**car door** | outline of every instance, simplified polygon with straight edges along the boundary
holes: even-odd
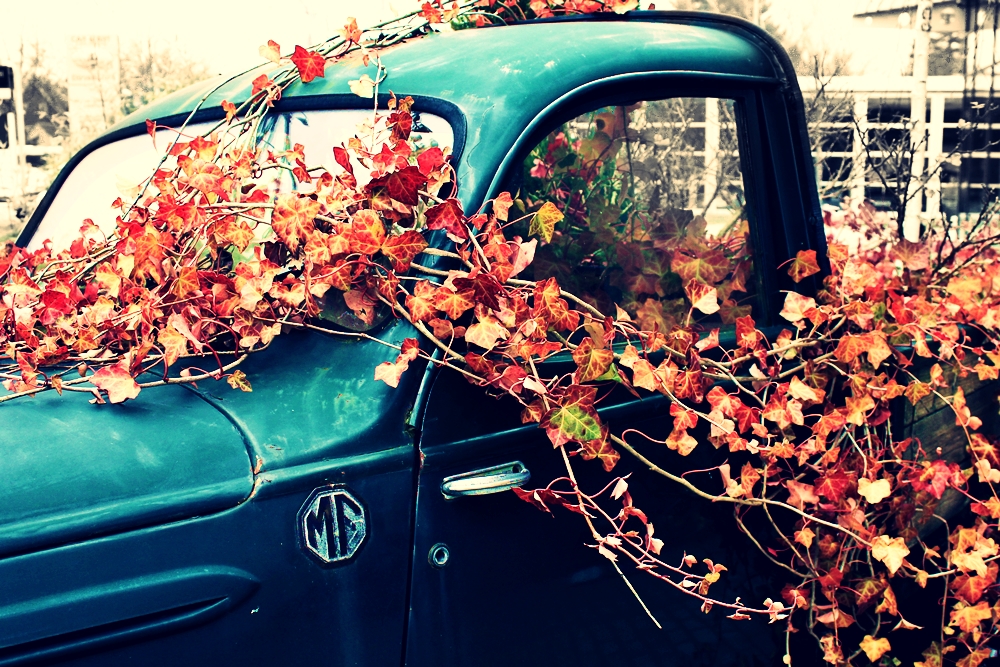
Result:
[[[622,575],[598,552],[581,517],[556,507],[548,514],[504,491],[515,486],[537,489],[566,474],[564,463],[536,424],[522,425],[517,402],[473,388],[459,375],[441,371],[430,390],[421,427],[419,479],[407,665],[421,665],[776,664],[784,651],[784,639],[763,622],[735,623],[719,612],[701,613],[698,602],[643,573],[623,566]],[[700,320],[705,332],[718,328],[721,339],[732,335],[734,317],[749,314],[769,333],[788,282],[776,268],[802,247],[810,203],[794,192],[796,157],[782,117],[787,111],[772,89],[639,76],[613,87],[590,91],[537,122],[538,129],[515,152],[505,183],[530,207],[555,196],[571,224],[583,225],[581,231],[542,245],[536,254],[534,279],[555,276],[607,310],[618,304],[645,326],[669,329],[683,293],[658,248],[662,230],[604,239],[603,247],[618,246],[613,262],[593,237],[608,233],[598,218],[611,218],[613,228],[625,219],[625,211],[572,198],[574,192],[593,194],[599,187],[545,188],[589,151],[596,152],[629,190],[632,203],[672,230],[718,238],[733,226],[747,224],[744,250],[750,267],[741,286],[734,285],[735,267],[717,287],[731,297],[720,312]],[[668,562],[680,562],[685,553],[722,563],[729,569],[712,591],[720,598],[760,602],[781,592],[774,566],[738,530],[730,508],[701,501],[623,453],[612,475],[626,475],[634,501],[654,523]],[[639,399],[618,388],[601,403],[600,415],[613,429],[634,428],[662,441],[672,430],[667,400],[656,396]],[[725,461],[729,451],[708,445],[707,432],[698,432],[699,444],[684,462],[686,469],[712,468]],[[572,460],[581,488],[598,490],[610,480],[597,461]],[[679,468],[679,455],[662,444],[637,438],[634,444],[652,461],[669,470]],[[630,590],[629,583],[663,628],[659,630]],[[704,475],[702,484],[723,486],[717,476]],[[559,372],[557,360],[544,362]]]

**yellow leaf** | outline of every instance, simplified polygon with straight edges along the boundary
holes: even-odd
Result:
[[[555,225],[564,218],[564,214],[551,202],[546,202],[535,214],[530,224],[529,230],[529,234],[538,234],[545,242],[550,242],[554,233]]]
[[[872,504],[879,503],[891,494],[891,487],[889,481],[885,479],[880,479],[873,482],[865,478],[861,478],[858,482],[858,493],[867,501]]]
[[[818,402],[822,400],[823,396],[815,389],[802,382],[797,376],[793,376],[789,385],[788,394],[792,397],[803,401],[814,402]]]
[[[806,547],[807,549],[811,547],[815,534],[810,528],[807,527],[795,532],[794,537],[795,542],[799,543]]]
[[[235,370],[227,379],[228,384],[235,389],[239,389],[245,392],[252,392],[252,387],[245,373],[241,370]]]
[[[876,662],[887,652],[892,649],[890,643],[886,638],[875,639],[870,635],[866,635],[860,644],[860,648],[864,651],[870,661]]]
[[[374,98],[375,83],[367,74],[363,74],[359,80],[355,80],[349,81],[349,86],[352,93],[363,98]]]
[[[877,560],[884,563],[889,570],[890,574],[894,574],[900,568],[905,557],[910,553],[903,538],[898,537],[894,538],[890,538],[886,535],[880,535],[872,542],[872,556]]]

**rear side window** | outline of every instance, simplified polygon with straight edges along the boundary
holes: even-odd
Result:
[[[557,223],[549,241],[540,243],[533,266],[535,280],[555,276],[560,284],[611,315],[619,305],[644,328],[666,331],[677,325],[700,324],[708,328],[732,324],[737,317],[751,314],[757,297],[737,128],[737,107],[732,99],[681,97],[594,109],[559,126],[534,148],[524,163],[519,197],[529,212],[551,202],[566,216]]]

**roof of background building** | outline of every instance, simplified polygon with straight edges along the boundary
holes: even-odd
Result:
[[[916,0],[855,0],[854,16],[862,16],[881,13],[910,10],[915,9],[917,5]],[[939,2],[935,5],[952,4],[957,4],[953,2]]]

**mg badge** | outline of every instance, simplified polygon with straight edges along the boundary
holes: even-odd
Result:
[[[333,485],[314,490],[299,511],[299,526],[302,545],[306,552],[323,564],[341,564],[353,558],[362,546],[367,536],[367,511],[363,504],[343,485]]]

